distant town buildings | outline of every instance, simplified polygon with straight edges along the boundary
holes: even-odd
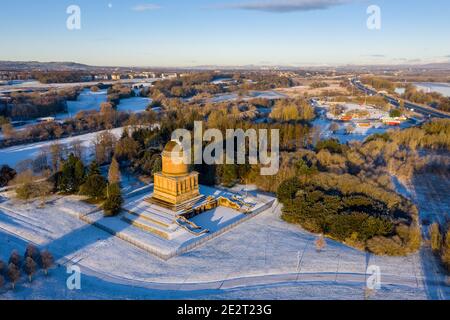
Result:
[[[174,79],[178,77],[178,74],[176,73],[162,73],[161,78],[166,79]]]

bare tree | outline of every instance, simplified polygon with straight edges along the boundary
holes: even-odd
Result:
[[[39,249],[33,244],[31,243],[27,245],[24,256],[25,259],[29,257],[33,259],[34,261],[38,262],[40,259],[40,254]]]
[[[106,132],[98,133],[94,141],[96,158],[96,161],[100,164],[108,163],[111,160],[117,141],[116,137],[109,131],[104,131]]]
[[[335,122],[333,122],[330,126],[330,132],[331,130],[334,134],[335,133],[339,130],[340,126]]]
[[[350,124],[346,127],[346,133],[348,134],[352,134],[355,130],[354,126]]]
[[[76,157],[80,159],[83,159],[83,153],[84,149],[80,140],[78,139],[77,139],[73,141],[70,146],[71,151],[75,156]]]
[[[64,130],[59,126],[57,126],[54,130],[54,134],[57,139],[61,138],[64,133]]]
[[[318,239],[315,241],[316,251],[319,252],[323,250],[326,246],[326,241],[323,235],[320,235]]]
[[[8,260],[9,265],[13,264],[19,268],[21,264],[21,258],[17,250],[13,250],[10,256],[9,261]]]
[[[8,123],[4,124],[3,124],[1,128],[4,136],[7,139],[9,139],[14,137],[16,132],[15,131],[12,125]]]
[[[16,264],[10,263],[8,267],[8,276],[11,282],[12,288],[14,291],[16,282],[20,279],[20,269],[15,265]]]
[[[0,275],[5,274],[5,271],[6,265],[1,259],[0,261]]]
[[[55,143],[50,146],[50,151],[51,165],[53,172],[57,172],[59,168],[63,154],[63,148],[60,143]]]
[[[109,170],[108,175],[108,180],[110,184],[115,184],[120,182],[121,178],[119,165],[115,157],[113,157],[112,160]]]
[[[441,249],[442,245],[442,236],[440,231],[440,227],[438,223],[434,223],[430,226],[429,230],[431,239],[431,246],[434,253],[438,253]]]
[[[35,184],[36,194],[41,200],[41,207],[44,207],[46,203],[48,197],[52,194],[54,186],[53,185],[53,184],[47,181],[43,181]]]
[[[48,275],[48,269],[52,267],[54,262],[54,260],[52,254],[48,251],[46,250],[41,253],[42,268],[44,269],[45,275]]]
[[[25,272],[28,276],[29,282],[32,282],[32,277],[36,272],[37,268],[37,264],[36,263],[31,257],[27,257],[24,264],[24,270]]]

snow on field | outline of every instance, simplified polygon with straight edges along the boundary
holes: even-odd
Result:
[[[427,220],[431,223],[436,222],[440,222],[443,226],[450,218],[450,198],[449,194],[450,186],[450,173],[440,175],[438,174],[418,174],[414,176],[414,180],[408,188],[413,192],[413,196],[416,200],[419,206],[421,213],[421,218]]]
[[[351,134],[347,133],[347,126],[352,125],[351,123],[333,121],[325,117],[323,113],[318,117],[312,121],[312,125],[319,130],[321,139],[332,139],[330,138],[338,139],[341,143],[345,143],[353,141],[363,141],[369,136],[375,134],[381,134],[393,129],[393,127],[385,125],[381,123],[375,123],[370,127],[354,127],[354,130]],[[413,126],[413,123],[405,120],[398,128],[402,130]],[[331,126],[333,123],[337,124],[338,128],[334,133],[331,129]]]
[[[68,113],[58,115],[58,119],[65,119],[75,115],[80,111],[95,110],[100,110],[100,104],[107,101],[107,90],[100,90],[97,92],[93,92],[89,89],[86,89],[81,92],[76,101],[68,101],[67,103],[68,109]]]
[[[284,94],[274,91],[250,91],[249,94],[242,97],[243,100],[250,100],[255,98],[268,99],[281,99],[286,98],[288,97]],[[217,103],[229,101],[234,101],[239,99],[239,95],[235,93],[229,93],[225,94],[221,94],[217,95],[210,99],[210,102],[215,103]]]
[[[147,107],[152,101],[152,99],[143,97],[132,97],[134,98],[123,99],[119,102],[121,103],[117,106],[118,111],[131,112],[136,113],[145,111]]]
[[[40,142],[0,149],[0,165],[6,164],[14,168],[21,161],[35,158],[46,148],[57,142],[62,145],[68,146],[75,141],[80,141],[85,151],[85,158],[90,160],[93,156],[93,143],[97,135],[105,131],[101,131],[62,139],[51,141]],[[119,138],[123,132],[123,128],[118,128],[110,130],[110,132]]]
[[[413,180],[403,185],[396,178],[394,181],[398,192],[411,199],[415,203],[419,210],[419,216],[422,223],[422,234],[424,239],[429,239],[428,225],[438,221],[441,225],[446,225],[450,217],[450,199],[448,193],[450,186],[450,177],[448,173],[444,174],[423,173],[414,175]],[[425,243],[422,247],[420,252],[422,268],[424,271],[425,282],[429,298],[433,299],[450,300],[450,287],[448,284],[449,279],[446,276],[446,272],[432,251],[429,243]]]
[[[44,209],[37,209],[37,203],[25,204],[12,199],[0,204],[0,237],[1,259],[6,260],[12,247],[23,250],[26,242],[31,240],[52,251],[62,264],[68,259],[76,263],[83,273],[82,290],[71,292],[65,288],[65,268],[55,269],[50,280],[40,278],[31,286],[22,283],[17,293],[7,292],[5,298],[68,298],[72,299],[89,298],[221,298],[336,299],[363,299],[367,265],[378,265],[381,270],[382,289],[372,298],[383,299],[425,299],[429,297],[428,292],[429,284],[425,288],[419,254],[406,257],[375,257],[330,240],[322,252],[316,251],[314,243],[317,237],[279,219],[280,208],[269,210],[239,225],[227,232],[186,253],[166,261],[161,260],[152,255],[92,226],[86,225],[68,213],[67,210],[85,213],[92,209],[91,205],[83,204],[72,196],[52,200]]]
[[[203,231],[207,230],[208,232],[196,235],[175,224],[174,221],[174,212],[152,204],[146,201],[153,194],[153,186],[145,189],[137,195],[126,199],[123,206],[124,212],[116,217],[106,219],[101,211],[90,214],[86,217],[91,222],[113,231],[117,235],[157,256],[165,259],[169,259],[175,256],[183,253],[199,245],[222,232],[224,228],[230,227],[246,218],[248,218],[270,208],[276,200],[272,197],[265,196],[255,197],[248,196],[243,200],[254,205],[249,213],[245,214],[230,208],[218,207],[203,213],[191,219]],[[162,237],[150,232],[146,232],[132,225],[122,219],[125,218],[139,221],[139,218],[132,216],[129,212],[139,215],[143,215],[155,219],[168,226],[160,230],[165,233],[167,238]],[[238,194],[214,188],[204,186],[200,186],[200,194],[207,196],[213,195],[216,198],[221,196],[230,198]],[[152,228],[161,229],[161,226],[152,224]]]
[[[75,115],[80,111],[93,110],[100,110],[100,104],[107,101],[107,90],[100,90],[97,92],[93,92],[89,89],[84,89],[81,93],[76,101],[68,101],[68,113],[58,115],[57,119],[64,119],[69,118]],[[117,111],[134,112],[140,112],[145,111],[147,106],[153,101],[149,98],[143,97],[134,97],[132,98],[122,99],[117,107]]]
[[[441,94],[447,97],[450,97],[450,85],[447,83],[437,83],[425,82],[422,82],[418,83],[414,83],[414,84],[418,89],[428,93],[431,92],[436,92]]]
[[[60,121],[68,119],[75,116],[79,112],[93,110],[99,111],[102,102],[107,102],[107,91],[106,89],[93,92],[89,89],[84,89],[78,97],[76,101],[67,101],[67,113],[59,113],[54,118]],[[145,111],[147,107],[152,101],[150,98],[137,96],[132,98],[122,99],[117,107],[118,111],[137,113]],[[22,125],[14,128],[18,131],[23,130],[28,127],[37,124],[37,120],[30,120]],[[3,137],[0,131],[0,141]]]

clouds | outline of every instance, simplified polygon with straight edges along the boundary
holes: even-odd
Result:
[[[140,4],[133,7],[132,8],[133,11],[142,12],[148,11],[157,10],[161,8],[159,5],[153,4]]]
[[[222,8],[235,9],[270,12],[277,13],[282,13],[299,11],[303,11],[322,10],[330,8],[336,6],[351,2],[351,0],[262,0],[256,1],[223,5]]]

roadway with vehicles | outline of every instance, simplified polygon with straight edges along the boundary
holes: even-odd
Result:
[[[430,107],[426,107],[412,103],[408,101],[404,101],[405,108],[412,110],[427,117],[432,118],[432,117],[437,118],[450,119],[450,115],[446,113]],[[384,97],[388,102],[397,107],[400,107],[400,100],[383,93],[380,93],[373,89],[364,86],[361,82],[354,78],[351,81],[352,85],[354,86],[359,90],[370,96],[380,95]]]

